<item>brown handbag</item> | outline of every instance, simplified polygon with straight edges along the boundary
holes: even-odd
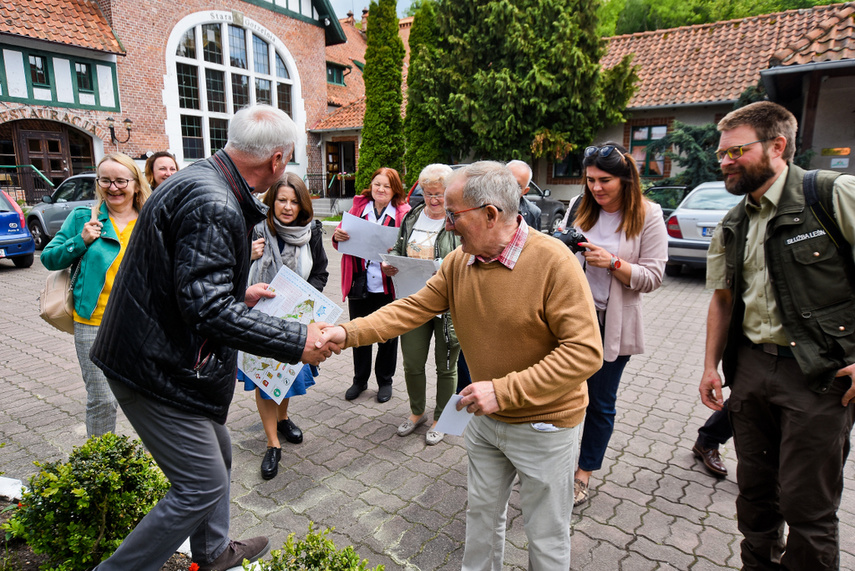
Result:
[[[70,334],[74,333],[73,315],[74,311],[73,286],[80,269],[79,260],[74,266],[73,276],[70,268],[52,271],[48,274],[44,289],[40,291],[39,302],[39,316],[56,329]],[[97,220],[97,211],[93,205],[91,220]]]
[[[60,331],[73,334],[74,330],[73,320],[74,304],[72,290],[79,268],[78,263],[73,277],[69,268],[49,272],[44,289],[40,292],[39,301],[39,314],[41,318]]]

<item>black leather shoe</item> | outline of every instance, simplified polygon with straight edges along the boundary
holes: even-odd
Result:
[[[275,477],[278,472],[279,462],[281,459],[281,448],[268,447],[261,464],[261,474],[263,479],[269,480]]]
[[[298,428],[289,418],[279,421],[277,424],[277,429],[285,438],[287,442],[294,444],[300,444],[303,440],[303,434],[300,428]]]
[[[719,478],[723,478],[727,476],[728,472],[726,467],[723,462],[717,448],[705,448],[697,442],[693,446],[692,450],[695,457],[702,460],[706,468],[710,473]]]
[[[378,391],[376,399],[378,403],[383,403],[388,402],[391,398],[393,392],[392,385],[391,384],[387,385],[380,385]]]
[[[350,388],[346,391],[345,395],[345,399],[349,401],[357,398],[362,392],[366,390],[368,384],[361,384],[354,382]]]

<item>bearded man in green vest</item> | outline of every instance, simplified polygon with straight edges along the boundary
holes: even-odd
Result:
[[[730,390],[729,411],[737,454],[738,526],[744,538],[740,547],[744,570],[835,570],[839,568],[838,510],[843,488],[843,473],[855,411],[855,265],[851,244],[855,241],[855,177],[826,171],[810,174],[793,164],[797,123],[791,112],[772,102],[758,102],[731,112],[719,122],[720,141],[717,153],[728,192],[746,197],[727,214],[715,231],[708,254],[707,287],[714,290],[708,314],[705,363],[700,388],[702,402],[715,411],[723,405],[719,362]],[[784,539],[785,522],[790,528]]]

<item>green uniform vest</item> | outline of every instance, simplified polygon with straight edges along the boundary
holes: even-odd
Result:
[[[802,187],[805,171],[791,163],[777,211],[767,225],[764,242],[765,258],[785,334],[794,356],[807,380],[810,389],[820,393],[826,393],[838,369],[855,362],[855,268],[850,243],[836,245],[810,208],[806,208]],[[732,384],[737,365],[736,352],[743,335],[742,325],[745,309],[741,294],[745,287],[742,270],[748,222],[745,206],[746,197],[726,215],[722,222],[726,265],[726,282],[733,295],[733,304],[727,341],[722,364],[726,382]],[[813,208],[825,207],[827,213],[832,214],[832,188],[838,173],[821,171],[817,179],[818,202]]]

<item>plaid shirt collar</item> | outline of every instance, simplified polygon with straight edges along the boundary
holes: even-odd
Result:
[[[528,226],[521,215],[517,216],[518,227],[507,246],[503,250],[496,258],[488,259],[481,256],[471,255],[467,265],[473,265],[476,259],[483,263],[490,263],[496,261],[500,263],[509,269],[513,270],[528,236]]]

